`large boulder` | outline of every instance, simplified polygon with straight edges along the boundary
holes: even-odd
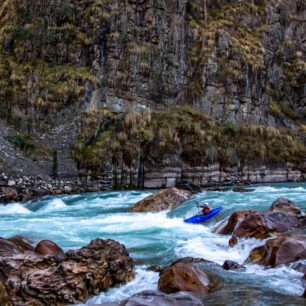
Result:
[[[161,274],[158,284],[159,290],[168,294],[183,291],[191,292],[198,295],[203,295],[207,294],[210,290],[212,285],[205,273],[198,268],[190,264],[182,262],[178,262],[164,269]]]
[[[226,260],[223,265],[222,267],[226,270],[244,270],[247,269],[243,266],[234,261],[228,260]]]
[[[26,250],[22,251],[11,241],[3,239],[0,242],[0,273],[1,279],[13,304],[18,305],[30,306],[35,305],[58,305],[77,304],[83,302],[91,296],[118,284],[124,283],[133,279],[133,261],[130,257],[124,246],[112,240],[105,240],[97,239],[92,241],[86,246],[80,249],[68,251],[63,258],[59,258],[57,250],[52,247],[56,245],[51,243],[41,243],[39,248],[44,254]]]
[[[260,246],[252,250],[246,262],[251,262],[264,265],[265,266],[270,266],[274,267],[283,264],[288,264],[296,261],[302,259],[306,259],[306,233],[296,231],[294,232],[289,232],[281,234],[276,238],[267,240],[263,246]]]
[[[278,212],[269,211],[267,212],[259,212],[248,215],[235,229],[231,238],[229,242],[231,246],[232,245],[236,244],[238,238],[251,238],[264,239],[275,236],[280,233],[286,232],[298,228],[300,225],[299,219],[298,217]]]
[[[284,198],[279,198],[273,202],[271,207],[270,210],[271,211],[275,212],[279,212],[287,215],[296,216],[298,217],[303,215],[302,211],[296,206],[294,202],[288,199]]]
[[[128,210],[131,212],[158,212],[163,210],[174,209],[182,203],[189,199],[192,195],[191,191],[174,188],[168,188],[170,189],[165,189],[153,194],[138,202],[131,208]]]
[[[155,291],[151,291],[147,290],[149,291],[144,291],[137,294],[121,302],[105,303],[98,305],[94,306],[204,306],[202,301],[191,294],[186,292],[182,293],[180,292],[173,294],[166,294],[162,292]]]
[[[232,233],[235,229],[245,218],[251,214],[257,212],[253,210],[244,210],[246,211],[241,211],[235,212],[228,218],[226,219],[217,226],[213,231],[214,233],[219,234],[228,235]]]

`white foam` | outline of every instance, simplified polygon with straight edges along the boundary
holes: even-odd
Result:
[[[215,262],[219,264],[223,264],[225,260],[232,260],[237,262],[241,264],[247,259],[251,250],[256,247],[263,244],[263,242],[255,239],[244,239],[240,240],[236,246],[232,247],[228,246],[229,236],[222,236],[212,234],[205,237],[197,237],[181,243],[181,245],[175,249],[176,254],[180,257],[192,256],[193,257],[198,257]]]
[[[16,203],[12,203],[12,204],[5,205],[1,205],[0,208],[0,215],[7,215],[24,214],[30,214],[31,212],[31,211],[27,209],[24,205]]]
[[[247,269],[246,273],[248,273],[257,278],[257,280],[260,279],[264,282],[271,288],[281,293],[285,294],[301,296],[305,290],[302,283],[302,279],[303,273],[293,270],[286,266],[282,266],[275,268],[267,269],[264,267],[257,265],[247,265]]]
[[[39,210],[39,212],[41,212],[45,213],[55,211],[62,210],[66,208],[67,208],[67,206],[65,202],[61,199],[54,199],[50,202],[44,207]]]
[[[94,297],[87,301],[87,304],[91,305],[92,304],[96,304],[104,302],[116,302],[124,300],[137,293],[146,290],[157,290],[157,284],[159,277],[159,273],[154,272],[145,270],[139,267],[136,271],[136,275],[134,279],[130,282],[117,288],[113,288],[104,293],[99,294],[98,296]]]

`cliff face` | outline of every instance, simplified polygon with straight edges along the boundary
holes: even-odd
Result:
[[[259,167],[273,164],[273,168],[287,169],[287,162],[300,166],[303,162],[304,147],[299,136],[305,132],[306,105],[305,92],[305,28],[306,6],[303,0],[283,1],[164,0],[127,0],[37,1],[5,0],[0,7],[0,37],[1,43],[0,70],[0,115],[17,128],[31,132],[34,142],[48,146],[52,152],[66,152],[81,133],[73,153],[81,168],[105,174],[118,184],[144,185],[145,173],[166,173],[175,172],[171,177],[172,183],[189,176],[182,169],[201,167],[195,171],[203,174],[203,167],[218,167],[218,179],[225,168],[234,168],[235,177],[241,176],[242,167]],[[183,118],[168,118],[166,112],[177,112],[177,105],[188,105],[194,112],[190,118],[186,106]],[[178,125],[177,120],[198,120],[197,126]],[[254,144],[260,144],[260,152],[254,151],[254,158],[249,158],[247,152],[255,149]],[[69,137],[69,121],[73,126],[73,137]],[[294,177],[299,180],[303,175],[300,170]],[[254,126],[252,130],[243,129],[246,124]],[[276,146],[280,153],[270,151]],[[206,126],[201,115],[210,123]],[[292,131],[275,130],[285,128]],[[268,126],[276,129],[267,131]]]

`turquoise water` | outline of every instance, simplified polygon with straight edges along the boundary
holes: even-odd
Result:
[[[7,238],[16,235],[23,235],[36,242],[42,239],[51,239],[66,250],[83,246],[93,239],[99,237],[103,239],[111,238],[125,245],[134,259],[137,273],[135,280],[124,286],[112,289],[90,300],[91,303],[121,300],[137,292],[147,289],[156,289],[159,274],[152,272],[146,271],[146,267],[154,264],[165,265],[178,258],[187,256],[200,257],[222,264],[228,259],[243,263],[252,248],[264,243],[255,239],[242,240],[233,248],[228,247],[229,236],[222,236],[211,233],[212,228],[219,222],[234,211],[248,209],[265,210],[269,208],[274,200],[279,197],[285,197],[295,201],[298,206],[306,212],[306,184],[278,184],[266,186],[255,186],[255,191],[251,193],[217,192],[204,192],[195,196],[172,212],[150,213],[143,214],[133,213],[127,213],[128,208],[138,201],[151,194],[149,191],[106,192],[45,198],[39,201],[26,204],[12,204],[0,207],[0,236]],[[251,298],[247,305],[282,305],[288,296],[287,305],[299,305],[303,301],[296,297],[304,292],[304,285],[301,279],[302,274],[287,267],[280,267],[276,269],[265,269],[256,265],[248,265],[246,272],[228,272],[214,268],[211,272],[222,284],[219,291],[210,295],[205,302],[209,305],[223,305],[222,298],[232,294],[232,302],[223,302],[228,305],[238,305],[237,296],[247,301],[250,294]],[[202,225],[190,225],[183,222],[184,218],[192,216],[197,212],[195,205],[196,200],[208,201],[215,207],[223,206],[224,210],[212,220]]]

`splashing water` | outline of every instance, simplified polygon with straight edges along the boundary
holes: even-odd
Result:
[[[7,238],[16,235],[23,235],[36,242],[42,239],[51,239],[66,250],[83,246],[98,237],[104,239],[114,239],[124,244],[135,261],[136,269],[136,278],[131,282],[118,288],[114,288],[91,299],[88,303],[99,303],[106,301],[119,301],[145,289],[156,289],[159,276],[156,272],[145,271],[149,265],[166,265],[178,258],[188,256],[205,258],[222,265],[225,260],[234,260],[241,264],[245,261],[250,251],[264,242],[255,239],[241,240],[233,249],[228,246],[229,236],[222,236],[211,233],[211,229],[219,222],[230,215],[234,211],[247,209],[264,210],[268,209],[276,198],[285,197],[295,201],[297,205],[305,211],[306,207],[306,184],[275,184],[267,186],[255,186],[255,191],[251,193],[219,192],[205,192],[196,195],[191,199],[171,212],[149,213],[141,214],[127,212],[128,208],[138,201],[152,193],[147,191],[107,192],[47,198],[27,204],[12,204],[0,207],[0,236]],[[262,296],[261,302],[257,298],[258,305],[275,305],[275,298],[280,293],[297,297],[303,293],[302,274],[287,267],[281,267],[274,269],[266,269],[257,265],[246,265],[247,272],[219,271],[220,277],[224,278],[225,282],[248,290],[252,289]],[[198,213],[194,201],[205,201],[210,203],[215,207],[223,206],[224,210],[218,215],[203,225],[193,225],[184,223],[183,219]],[[218,297],[213,295],[214,299],[211,305],[216,302]],[[208,298],[207,304],[211,304]],[[236,304],[233,299],[232,305]]]

